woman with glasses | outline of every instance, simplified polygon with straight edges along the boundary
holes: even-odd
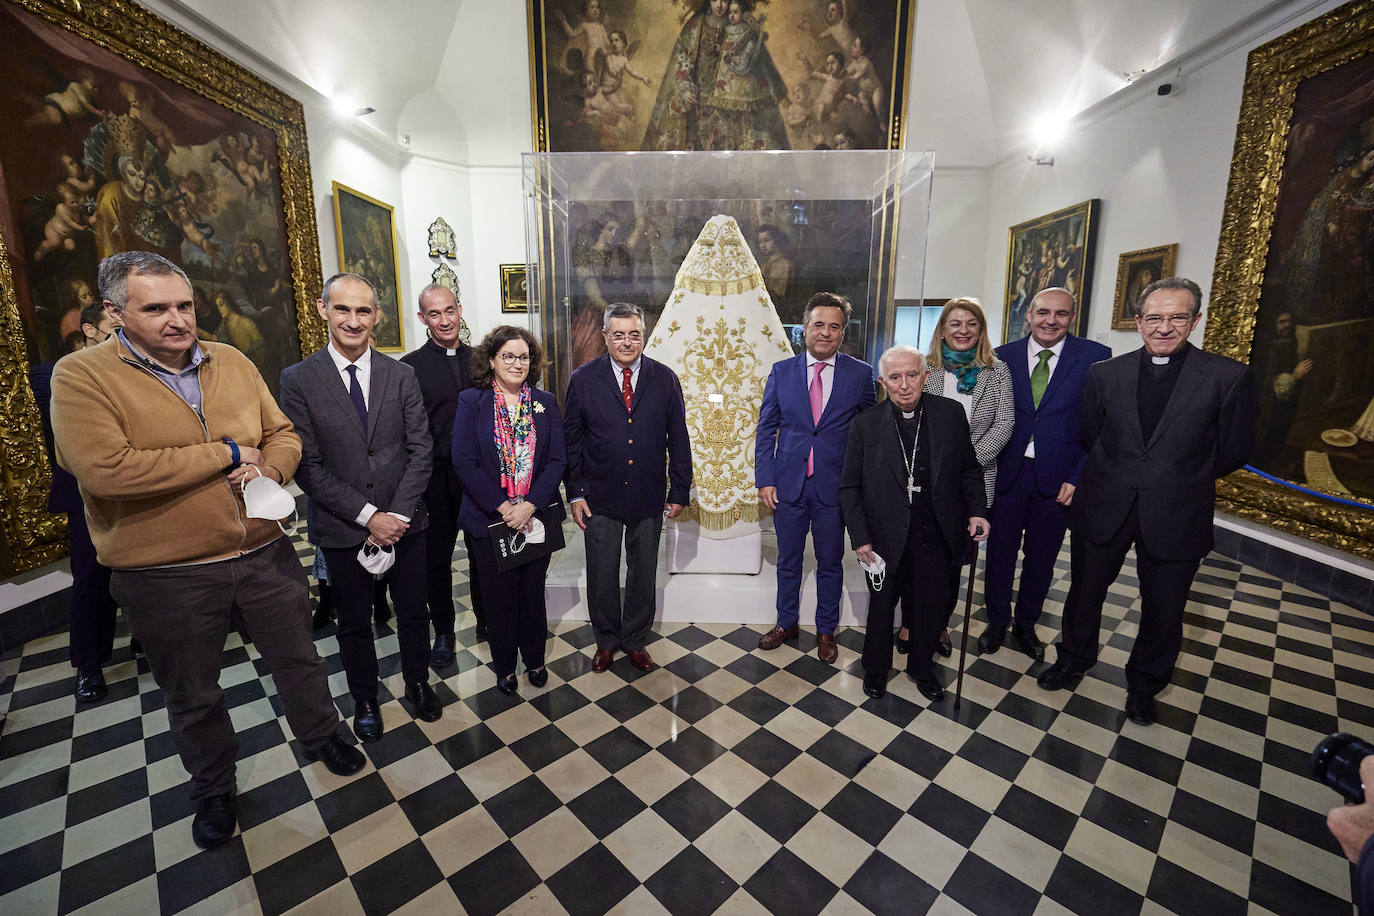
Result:
[[[987,509],[991,507],[995,490],[997,457],[1011,437],[1014,423],[1014,400],[1009,366],[994,355],[981,302],[974,298],[958,297],[948,301],[942,311],[932,336],[926,360],[929,373],[924,389],[925,393],[950,398],[962,406],[968,423],[975,453],[984,470]],[[946,658],[953,653],[947,628],[937,642],[937,652]],[[898,652],[905,652],[907,645],[907,629],[903,626],[897,641]],[[956,573],[965,558],[959,557],[954,565]]]
[[[543,374],[544,362],[541,347],[527,329],[502,325],[489,332],[473,354],[472,373],[476,386],[460,393],[451,442],[452,461],[464,493],[458,520],[474,553],[486,607],[488,639],[499,690],[510,696],[517,692],[516,655],[523,659],[530,685],[539,689],[548,682],[544,659],[547,631],[544,583],[550,558],[546,557],[500,572],[489,527],[499,522],[519,531],[530,531],[537,511],[544,526],[560,525],[565,514],[557,491],[566,466],[562,419],[554,395],[531,384]]]

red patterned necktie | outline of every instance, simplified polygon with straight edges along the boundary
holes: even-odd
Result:
[[[627,411],[632,408],[633,389],[631,385],[631,380],[632,370],[629,368],[622,368],[622,394]]]
[[[822,370],[826,368],[827,363],[817,361],[814,365],[814,373],[809,388],[810,405],[814,423],[819,424],[819,420],[823,412],[823,383],[821,377]],[[808,455],[807,466],[807,477],[814,475],[814,447]]]

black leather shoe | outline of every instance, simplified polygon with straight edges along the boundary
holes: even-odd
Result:
[[[352,775],[362,769],[367,761],[364,754],[356,748],[350,746],[341,740],[338,735],[331,735],[325,744],[313,749],[305,748],[303,753],[307,761],[322,761],[330,772],[340,776]]]
[[[1082,672],[1072,671],[1062,660],[1058,660],[1038,676],[1037,683],[1041,688],[1047,690],[1074,689],[1082,678]]]
[[[408,684],[405,690],[405,697],[414,705],[417,715],[422,721],[431,722],[437,721],[442,715],[442,704],[430,685],[425,680]]]
[[[527,671],[528,679],[531,686],[537,689],[546,686],[548,679],[547,667],[541,665],[539,668]]]
[[[1007,628],[990,623],[978,639],[979,651],[981,655],[989,655],[994,654],[1000,649],[1006,636]]]
[[[946,690],[935,677],[918,678],[908,673],[917,686],[919,692],[931,702],[939,702],[946,697]]]
[[[479,623],[475,625],[474,636],[477,641],[488,641],[488,632],[487,627],[483,624]]]
[[[515,674],[513,673],[505,677],[498,678],[496,686],[504,695],[513,696],[517,693],[518,682]]]
[[[901,638],[899,629],[894,637],[894,645],[897,653],[905,655],[909,652],[910,643],[909,638]]]
[[[353,725],[354,734],[364,743],[372,743],[379,740],[383,731],[382,721],[378,704],[375,700],[360,700],[355,703],[355,715]]]
[[[131,637],[129,645],[129,649],[132,655],[135,656],[145,655],[141,642],[136,637]]]
[[[937,655],[947,658],[952,656],[952,645],[948,640],[948,635],[946,631],[937,641],[936,648]]]
[[[1038,638],[1033,624],[1031,625],[1014,625],[1012,629],[1012,642],[1026,655],[1033,660],[1039,661],[1044,659],[1044,645]]]
[[[455,648],[455,638],[453,633],[436,634],[431,652],[430,665],[435,670],[449,666],[453,661]]]
[[[79,702],[88,703],[96,702],[105,698],[108,692],[101,668],[96,667],[87,669],[80,669],[77,675],[74,692],[75,697]]]
[[[192,837],[197,846],[203,849],[210,849],[225,844],[233,835],[236,823],[235,802],[235,794],[232,790],[223,794],[202,799],[197,802],[197,810],[192,822]]]
[[[1153,697],[1140,692],[1128,691],[1125,708],[1128,719],[1135,724],[1142,726],[1149,726],[1155,724],[1157,720],[1157,707]]]
[[[863,688],[864,692],[867,696],[878,700],[886,695],[886,678],[881,675],[865,675],[863,682]]]

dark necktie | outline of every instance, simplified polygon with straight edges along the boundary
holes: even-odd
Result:
[[[357,374],[358,366],[350,364],[346,368],[350,375],[349,394],[364,430],[368,429],[367,408]]]
[[[631,385],[631,380],[632,370],[629,368],[621,368],[623,381],[622,384],[622,395],[627,411],[631,410],[633,395],[633,389]]]
[[[1051,349],[1042,349],[1038,354],[1038,363],[1032,371],[1030,379],[1034,406],[1039,407],[1050,378],[1049,361],[1054,355]]]

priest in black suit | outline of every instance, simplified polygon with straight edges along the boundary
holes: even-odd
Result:
[[[451,436],[460,392],[474,386],[471,376],[471,348],[460,341],[462,307],[451,290],[439,284],[428,284],[419,295],[419,318],[427,326],[429,338],[422,346],[400,358],[413,369],[419,383],[433,443],[433,469],[424,498],[430,520],[426,533],[426,600],[435,635],[430,662],[435,669],[446,667],[454,656],[456,612],[453,595],[452,560],[457,538],[462,492],[452,465]],[[478,639],[485,639],[485,620],[475,566],[469,558],[470,601],[476,618]]]
[[[1056,662],[1037,679],[1044,690],[1071,688],[1098,659],[1101,607],[1130,547],[1135,546],[1141,604],[1139,629],[1126,669],[1126,714],[1135,724],[1150,725],[1157,719],[1154,696],[1168,684],[1181,646],[1183,611],[1200,561],[1212,548],[1216,479],[1244,466],[1254,445],[1259,390],[1251,370],[1239,362],[1192,347],[1187,339],[1200,320],[1201,290],[1192,280],[1168,277],[1146,287],[1135,304],[1137,326],[1145,344],[1140,350],[1092,365],[1085,384],[1081,427],[1088,458],[1071,507],[1075,574],[1066,603]]]
[[[912,642],[907,658],[907,672],[925,697],[935,703],[946,694],[934,671],[934,647],[956,594],[959,567],[969,552],[969,537],[981,542],[989,535],[983,471],[974,451],[963,409],[955,401],[922,392],[928,373],[922,352],[912,346],[896,346],[886,351],[879,361],[880,381],[889,399],[859,415],[851,422],[839,490],[843,518],[860,563],[866,566],[870,596],[863,656],[865,694],[876,699],[884,695],[892,660],[893,612],[900,599]],[[870,572],[880,557],[884,567],[880,577]]]

